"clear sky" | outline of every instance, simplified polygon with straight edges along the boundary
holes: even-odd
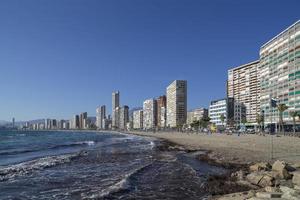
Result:
[[[143,100],[164,94],[166,86],[175,79],[188,79],[188,108],[208,107],[210,100],[225,97],[227,69],[258,59],[259,47],[291,24],[300,19],[300,0],[294,0],[173,0],[42,0],[1,0],[0,8],[0,120],[10,120],[14,117],[18,120],[25,120],[49,117],[54,118],[71,118],[74,114],[85,111],[94,116],[96,107],[105,103],[111,111],[111,92],[119,89],[121,93],[121,104],[133,107],[142,106]]]

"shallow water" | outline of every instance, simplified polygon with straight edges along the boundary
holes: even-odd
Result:
[[[149,138],[120,134],[84,132],[0,132],[0,199],[205,199],[210,195],[204,189],[208,175],[220,174],[225,172],[223,168],[214,167],[195,159],[198,152],[190,153],[179,151],[161,151],[158,147],[162,145],[160,141]]]

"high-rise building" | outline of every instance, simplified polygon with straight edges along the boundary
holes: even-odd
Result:
[[[51,120],[49,119],[45,119],[45,129],[49,129],[47,130],[51,129]]]
[[[211,103],[209,107],[209,112],[210,122],[214,123],[217,126],[225,125],[229,123],[229,121],[233,121],[234,119],[234,99],[232,98],[226,98],[222,99],[211,101]],[[221,117],[222,114],[225,118],[224,122],[222,122]]]
[[[15,118],[12,118],[12,128],[15,128]]]
[[[286,122],[291,123],[292,120],[289,115],[289,111],[300,111],[300,39],[300,20],[283,31],[266,43],[260,47],[260,62],[259,67],[260,73],[259,73],[261,90],[260,95],[260,108],[264,113],[264,117],[265,124],[273,124],[279,121],[279,115],[277,107],[271,107],[271,99],[277,100],[277,104],[285,104],[289,107],[283,114],[283,120]]]
[[[127,129],[127,124],[129,121],[129,107],[125,105],[126,106],[121,107],[119,111],[119,127],[122,131],[123,130]]]
[[[204,108],[197,108],[192,110],[188,112],[187,113],[187,124],[191,124],[192,122],[201,120],[203,118],[207,118],[208,116],[208,109]]]
[[[186,123],[187,113],[187,81],[185,80],[174,80],[167,88],[167,92],[166,90],[167,96],[167,121],[166,125],[169,127],[174,128],[178,126],[181,126]]]
[[[137,110],[133,112],[133,128],[136,129],[143,129],[143,110]]]
[[[215,125],[219,126],[223,125],[223,126],[227,125],[232,127],[241,125],[241,124],[246,117],[246,107],[242,104],[244,103],[235,102],[234,98],[228,97],[230,98],[226,98],[212,101],[209,107],[209,112],[210,122],[214,123]],[[221,117],[222,114],[225,117],[224,122],[222,122]]]
[[[118,121],[116,114],[116,110],[119,106],[120,108],[120,92],[118,91],[114,92],[112,94],[112,128],[118,128],[118,123],[115,121]]]
[[[157,103],[157,127],[160,128],[164,128],[166,125],[166,96],[164,95],[162,96],[161,96],[156,99]]]
[[[152,129],[156,127],[157,121],[156,116],[157,118],[157,103],[155,99],[147,99],[149,100],[145,100],[143,104],[143,128],[146,129]]]
[[[228,70],[227,94],[228,97],[234,98],[235,102],[242,103],[246,108],[246,119],[249,124],[256,124],[256,117],[260,112],[260,105],[259,100],[260,96],[259,77],[259,60],[254,61]]]
[[[106,107],[107,106],[103,105],[102,106],[97,108],[96,111],[96,127],[97,125],[98,129],[102,129],[103,125],[102,126],[103,120],[104,119],[106,118]]]
[[[57,129],[58,128],[57,125],[57,120],[55,119],[51,119],[50,124],[51,129]]]
[[[86,124],[87,121],[87,112],[84,112],[80,114],[79,123],[79,129],[85,129],[86,127],[87,122]]]

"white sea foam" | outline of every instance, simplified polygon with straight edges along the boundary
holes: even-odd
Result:
[[[81,152],[80,153],[55,156],[49,156],[37,159],[30,161],[24,162],[17,164],[4,167],[0,167],[0,181],[3,181],[11,179],[17,176],[25,175],[37,170],[39,170],[50,167],[69,162],[74,158],[85,154]]]
[[[119,191],[124,190],[130,187],[130,185],[129,181],[130,177],[137,173],[143,169],[151,165],[153,163],[148,163],[150,164],[145,165],[134,170],[124,175],[124,177],[120,180],[114,184],[110,186],[109,187],[102,190],[98,193],[86,197],[83,199],[100,199],[106,197],[111,194]]]

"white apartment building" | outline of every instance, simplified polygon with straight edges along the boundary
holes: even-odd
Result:
[[[187,115],[187,81],[185,80],[175,80],[168,86],[166,91],[167,95],[167,127],[174,128],[184,125],[186,123]]]
[[[143,128],[146,129],[151,129],[156,127],[156,119],[157,113],[156,115],[157,110],[156,109],[157,105],[156,104],[156,100],[154,99],[147,99],[149,100],[145,100],[143,104]]]
[[[133,128],[136,129],[143,129],[143,110],[137,110],[133,112]]]

